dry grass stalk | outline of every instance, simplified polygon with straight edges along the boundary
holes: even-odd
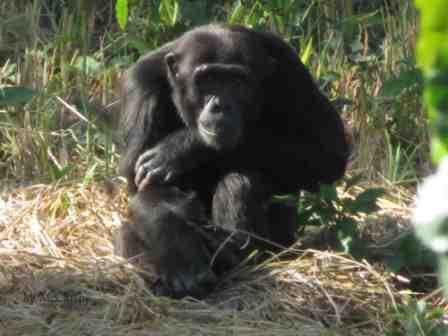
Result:
[[[332,335],[377,335],[388,318],[383,315],[401,299],[394,289],[389,275],[367,262],[358,262],[340,254],[311,250],[291,250],[293,257],[285,262],[274,256],[263,265],[245,267],[222,281],[217,291],[205,301],[185,300],[177,301],[153,296],[139,273],[124,261],[113,255],[113,234],[125,215],[126,197],[120,186],[92,184],[90,185],[54,186],[40,185],[19,189],[4,195],[0,208],[0,323],[9,335],[43,335],[54,334],[79,335],[84,332],[97,335],[175,335],[323,335],[326,326],[331,326]]]

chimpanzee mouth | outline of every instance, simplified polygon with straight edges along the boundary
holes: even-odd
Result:
[[[218,149],[222,149],[226,148],[229,149],[234,147],[238,143],[240,138],[240,134],[236,130],[227,128],[228,129],[222,128],[212,128],[204,127],[203,125],[199,125],[198,128],[199,134],[205,143],[210,146]]]
[[[215,131],[205,127],[201,125],[199,125],[199,131],[207,136],[212,137],[217,137],[219,135],[218,132]]]

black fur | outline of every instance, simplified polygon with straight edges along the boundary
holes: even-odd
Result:
[[[332,183],[344,174],[349,152],[341,119],[328,100],[318,89],[295,51],[277,36],[238,26],[208,25],[191,30],[175,40],[143,56],[126,74],[124,84],[122,129],[126,138],[121,168],[128,181],[129,191],[132,196],[129,207],[130,219],[122,228],[118,243],[118,252],[128,258],[145,251],[145,264],[152,266],[159,275],[158,292],[178,297],[189,295],[200,297],[210,292],[219,276],[240,261],[254,245],[247,235],[235,231],[247,232],[278,245],[289,245],[294,242],[295,209],[269,202],[271,195],[306,190],[316,190],[321,183]]]

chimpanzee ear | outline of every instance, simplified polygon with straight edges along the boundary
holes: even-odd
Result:
[[[169,78],[172,80],[176,79],[178,76],[178,55],[172,52],[166,54],[164,59],[166,65]]]

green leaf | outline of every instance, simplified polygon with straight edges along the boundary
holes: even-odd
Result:
[[[162,0],[160,3],[159,9],[159,13],[161,22],[168,26],[173,26],[176,24],[178,16],[179,9],[179,5],[177,0]]]
[[[353,200],[348,199],[343,202],[345,209],[354,214],[359,213],[364,213],[368,214],[373,212],[377,210],[378,208],[376,203],[378,198],[385,194],[385,190],[382,188],[373,188],[365,190],[361,193]]]
[[[387,270],[391,272],[400,272],[401,270],[406,264],[405,260],[402,255],[398,254],[399,255],[394,255],[390,257],[387,261]]]
[[[74,66],[74,67],[80,71],[84,72],[84,70],[86,75],[93,76],[99,74],[103,69],[104,67],[102,63],[97,61],[96,59],[90,56],[80,56]]]
[[[328,202],[335,201],[338,199],[336,188],[334,185],[328,185],[324,184],[320,186],[319,195],[323,200]]]
[[[379,12],[379,10],[372,11],[374,12],[364,14],[354,15],[349,16],[349,17],[342,20],[342,24],[345,25],[356,25],[363,24],[364,26],[375,25],[382,25],[384,21],[383,17],[382,16]]]
[[[66,176],[74,169],[74,165],[70,164],[68,164],[63,167],[60,168],[55,165],[52,166],[52,172],[53,174],[55,179],[59,180]]]
[[[115,9],[117,20],[119,25],[122,30],[125,30],[127,22],[128,16],[128,1],[126,0],[116,0],[116,4]]]
[[[28,103],[37,93],[37,91],[25,87],[15,86],[13,87],[6,87],[0,88],[0,106],[16,105]]]
[[[242,22],[244,14],[244,8],[241,3],[241,1],[236,1],[230,14],[228,19],[228,23],[230,24],[234,24]]]
[[[448,29],[448,24],[446,18],[446,0],[433,0],[429,1],[425,0],[415,0],[417,7],[421,10],[423,14],[421,18],[421,30],[423,31],[427,30],[432,31],[443,31]]]
[[[309,38],[309,39],[303,52],[301,53],[300,58],[303,64],[307,65],[312,52],[313,42],[313,37]]]
[[[339,237],[350,237],[354,238],[358,233],[359,231],[357,222],[352,218],[347,217],[345,218],[337,221],[336,226],[338,233]]]
[[[128,42],[129,47],[131,48],[135,48],[138,52],[141,55],[145,53],[148,49],[148,46],[145,40],[136,38],[130,38]]]
[[[351,177],[346,180],[344,189],[345,191],[349,191],[352,187],[358,184],[363,179],[363,175],[362,174],[358,174]]]
[[[248,27],[252,27],[256,26],[257,23],[260,18],[258,14],[257,16],[257,10],[259,6],[260,6],[258,2],[255,2],[246,15],[244,20],[244,24],[248,26]]]
[[[424,98],[433,132],[432,137],[432,157],[435,162],[439,162],[443,157],[448,155],[448,119],[446,116],[448,112],[448,46],[446,42],[448,35],[448,22],[445,15],[446,4],[446,0],[434,0],[430,1],[420,0],[415,0],[416,5],[420,11],[420,31],[417,49],[417,60],[422,66],[427,84],[425,88]]]
[[[349,254],[352,248],[353,241],[351,237],[339,237],[339,243],[341,244],[343,252]]]
[[[389,79],[384,82],[382,87],[380,91],[380,95],[386,97],[395,97],[400,94],[405,90],[422,83],[421,73],[416,69],[412,69],[400,73],[397,77]]]
[[[297,216],[297,224],[298,222],[301,226],[304,225],[315,224],[315,222],[311,221],[311,218],[314,213],[314,211],[312,210],[306,210],[299,212]]]
[[[274,23],[276,28],[277,28],[276,31],[280,33],[280,34],[285,31],[285,21],[283,17],[284,16],[278,15],[272,15],[271,18]]]
[[[435,162],[439,162],[446,156],[448,156],[448,146],[444,144],[444,143],[440,137],[434,135],[431,139],[431,156],[433,161]]]
[[[98,167],[98,163],[94,163],[87,171],[84,177],[82,182],[83,186],[84,187],[90,183],[93,179],[96,173],[97,167]]]
[[[339,220],[336,224],[337,234],[340,245],[341,244],[342,248],[345,253],[351,253],[353,245],[359,232],[358,226],[355,220],[351,218],[344,218],[343,220]]]
[[[185,1],[181,3],[180,11],[182,18],[187,18],[191,22],[191,26],[196,26],[208,23],[210,20],[210,13],[208,9],[208,5],[206,1]]]

